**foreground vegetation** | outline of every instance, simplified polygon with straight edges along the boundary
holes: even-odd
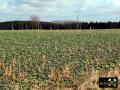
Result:
[[[120,75],[120,30],[105,30],[97,31],[93,30],[89,31],[85,30],[86,31],[76,31],[78,30],[72,31],[44,31],[40,31],[34,30],[36,31],[0,31],[0,90],[104,90],[98,88],[98,80],[99,76],[115,76],[119,77]],[[120,90],[120,86],[119,88],[114,90]],[[106,90],[110,90],[108,89],[103,89]]]

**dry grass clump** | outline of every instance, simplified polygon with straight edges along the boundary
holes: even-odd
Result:
[[[70,78],[70,70],[69,65],[65,64],[64,64],[62,68],[62,71],[61,72],[56,70],[56,68],[55,67],[51,67],[50,70],[50,72],[48,76],[50,78],[48,79],[54,81],[58,80],[59,77],[60,79],[62,78],[65,79]],[[61,77],[61,76],[62,76],[63,77]]]
[[[64,85],[64,80],[66,80],[72,77],[70,75],[70,70],[69,65],[65,64],[62,66],[62,70],[60,71],[58,71],[55,67],[51,67],[50,70],[50,72],[48,76],[51,83],[52,80],[52,84],[54,84],[55,85],[57,90],[59,90],[63,89]]]
[[[15,57],[12,61],[12,63],[8,66],[6,67],[5,72],[6,78],[7,76],[10,80],[15,81],[16,77],[14,73],[14,69],[16,64],[16,59]]]
[[[81,79],[82,77],[82,81],[80,80],[77,81],[81,82],[83,82],[78,85],[78,89],[76,90],[100,90],[98,86],[98,80],[99,76],[98,72],[92,73],[89,72],[84,75],[81,75],[83,76],[78,79]],[[84,70],[83,73],[85,73]]]
[[[57,73],[55,67],[51,67],[50,70],[50,72],[48,76],[49,78],[49,80],[54,81],[58,80],[57,79]]]
[[[116,75],[117,75],[119,80],[120,80],[120,64],[118,64],[117,69],[117,71],[115,71]]]
[[[6,67],[5,74],[10,80],[15,81],[15,76],[13,72],[13,67],[10,65]]]
[[[64,79],[66,78],[70,78],[70,69],[68,64],[65,64],[62,69],[62,75]]]

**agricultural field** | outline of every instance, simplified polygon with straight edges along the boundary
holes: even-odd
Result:
[[[68,31],[62,30],[57,30],[53,31],[45,30],[34,30],[26,31],[28,30],[22,31],[24,30],[20,31],[0,31],[0,90],[120,90],[120,81],[117,89],[100,89],[97,84],[99,76],[115,76],[119,78],[120,80],[120,30],[66,30]]]

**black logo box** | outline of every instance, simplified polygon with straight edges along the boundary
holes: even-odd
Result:
[[[117,88],[118,86],[118,78],[116,77],[99,77],[99,88]]]

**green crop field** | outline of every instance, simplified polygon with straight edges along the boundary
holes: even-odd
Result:
[[[54,31],[42,30],[33,30],[29,31],[25,30],[25,31],[21,30],[23,31],[0,31],[0,90],[54,90],[53,87],[57,87],[55,90],[61,90],[63,90],[59,88],[66,87],[67,87],[67,90],[69,86],[72,86],[72,88],[76,85],[77,89],[74,90],[82,90],[77,87],[84,83],[81,79],[88,79],[89,81],[89,75],[99,72],[101,72],[108,71],[112,69],[114,70],[120,62],[120,30],[78,30],[69,30],[67,31],[63,30],[59,31],[59,30]],[[87,77],[86,75],[82,73],[88,73]],[[78,76],[79,78],[81,80],[78,80]],[[84,89],[87,90],[89,89]]]

